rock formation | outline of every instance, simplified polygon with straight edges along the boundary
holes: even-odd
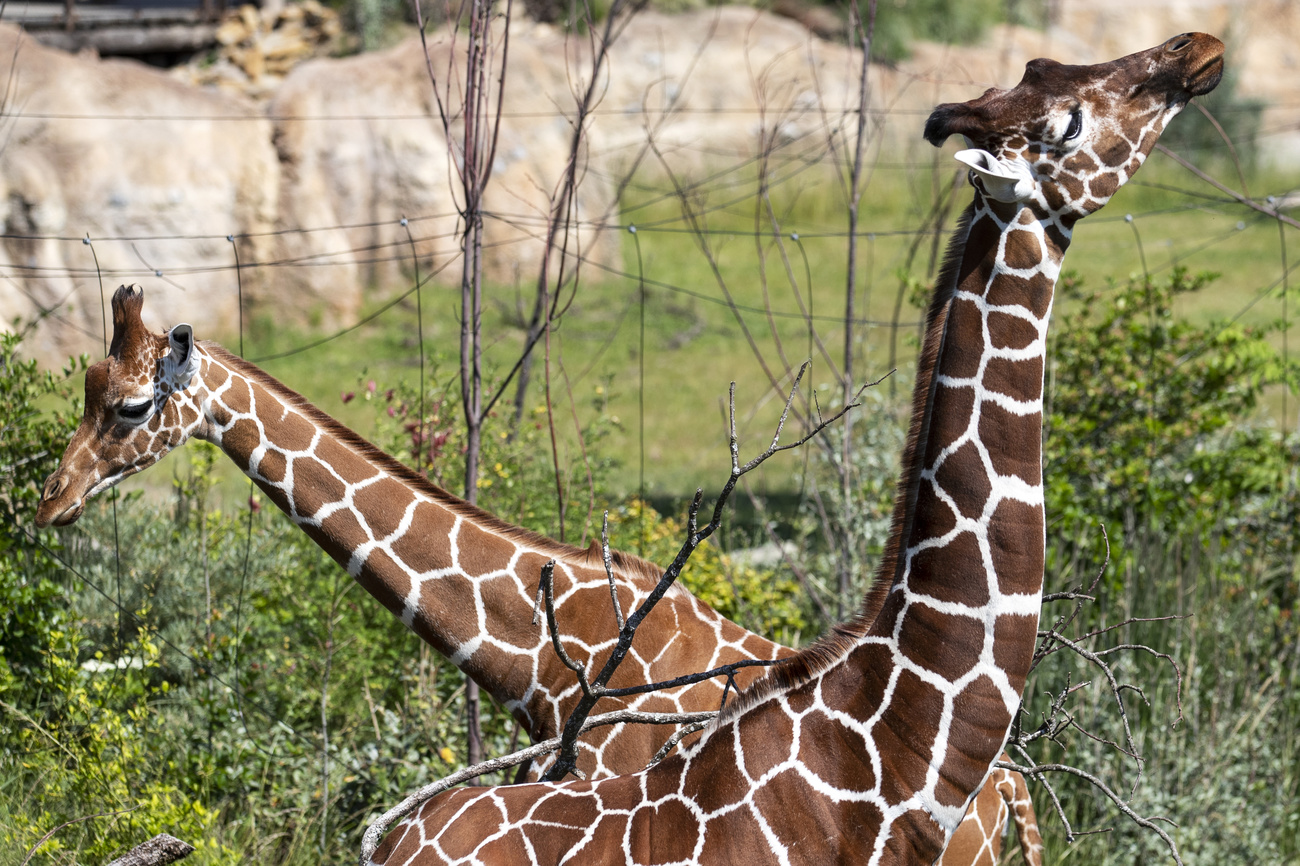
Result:
[[[89,233],[109,287],[136,280],[167,297],[149,308],[206,322],[210,333],[230,335],[236,322],[236,286],[227,234],[240,234],[245,294],[251,312],[271,311],[280,321],[353,322],[368,291],[386,296],[410,278],[410,249],[399,219],[408,217],[424,274],[436,268],[443,283],[459,282],[456,159],[443,133],[418,37],[383,52],[278,64],[272,72],[285,78],[259,101],[188,84],[136,63],[75,56],[42,47],[0,23],[0,67],[11,62],[14,71],[0,123],[0,209],[6,225],[0,248],[0,320],[48,315],[27,348],[52,363],[72,352],[97,351],[101,340],[99,286],[90,249],[79,240]],[[819,159],[854,126],[858,54],[850,45],[818,39],[801,23],[745,7],[714,7],[676,15],[644,11],[622,32],[599,84],[601,98],[590,123],[578,209],[581,253],[595,265],[619,265],[620,235],[596,227],[616,215],[618,181],[632,168],[690,173],[738,163],[769,147],[783,159]],[[871,129],[883,153],[907,153],[917,148],[919,124],[933,104],[969,95],[973,86],[1005,86],[1018,80],[1025,61],[1041,55],[1084,63],[1115,56],[1184,29],[1213,29],[1252,49],[1229,57],[1242,94],[1272,101],[1264,119],[1266,152],[1283,161],[1300,149],[1295,120],[1298,52],[1288,35],[1300,24],[1296,4],[1177,0],[1136,6],[1121,0],[1061,1],[1056,26],[1040,31],[1001,25],[975,46],[916,45],[908,62],[871,71]],[[529,287],[536,278],[548,208],[569,151],[575,102],[591,63],[592,39],[520,17],[512,24],[505,110],[488,199],[486,274],[495,282]],[[466,37],[443,28],[430,33],[431,63],[455,119],[463,57]],[[244,21],[227,48],[267,56]],[[266,36],[299,26],[281,11]]]

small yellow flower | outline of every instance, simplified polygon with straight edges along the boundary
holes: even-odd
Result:
[[[445,746],[439,750],[439,757],[445,762],[450,764],[454,762],[455,758],[454,754],[449,747]]]

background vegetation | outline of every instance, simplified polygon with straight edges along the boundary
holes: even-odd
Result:
[[[200,862],[344,862],[353,852],[365,816],[463,761],[460,731],[464,680],[445,660],[427,650],[275,511],[222,506],[212,468],[220,456],[211,446],[188,446],[189,474],[175,477],[169,501],[102,496],[72,532],[30,534],[36,485],[50,461],[21,462],[32,453],[58,454],[75,410],[51,415],[32,407],[64,386],[12,356],[18,340],[6,335],[2,392],[7,426],[0,462],[11,474],[0,573],[0,703],[5,760],[0,766],[0,849],[14,862],[47,831],[68,820],[98,816],[60,830],[41,849],[36,862],[94,861],[162,829],[200,843]],[[1108,526],[1111,560],[1097,604],[1078,625],[1079,631],[1131,616],[1191,615],[1175,624],[1138,625],[1114,636],[1115,643],[1142,642],[1173,654],[1185,671],[1181,698],[1167,669],[1139,658],[1124,673],[1146,685],[1146,701],[1133,708],[1146,757],[1138,801],[1184,825],[1177,837],[1189,862],[1282,861],[1297,856],[1300,645],[1297,640],[1296,442],[1253,413],[1267,384],[1296,377],[1261,331],[1223,323],[1195,326],[1171,315],[1176,300],[1214,287],[1211,277],[1177,272],[1162,281],[1133,280],[1108,292],[1089,292],[1077,277],[1062,281],[1081,313],[1063,320],[1052,349],[1048,470],[1051,560],[1049,590],[1085,582],[1105,558],[1098,524]],[[794,511],[759,502],[789,546],[789,561],[729,557],[710,546],[686,574],[691,588],[734,619],[789,643],[807,639],[828,625],[797,576],[828,571],[811,502]],[[570,504],[571,538],[593,530],[589,515],[610,507],[617,545],[663,562],[677,543],[681,527],[609,487],[608,417],[596,408],[587,440],[595,484]],[[511,442],[491,436],[481,492],[485,505],[525,525],[553,527],[549,474],[528,458],[538,447],[528,433]],[[864,516],[865,568],[882,543],[902,414],[878,398],[859,419],[859,490],[850,506]],[[1151,837],[1122,821],[1102,839],[1084,838],[1067,849],[1042,801],[1050,857],[1114,863],[1162,853]],[[379,418],[378,438],[396,454],[410,447],[402,411],[410,398],[376,389],[366,407]],[[1076,828],[1116,823],[1113,811],[1085,786],[1063,782],[1062,799]],[[1065,757],[1128,784],[1134,765],[1084,739],[1059,756],[1051,746],[1040,758]],[[1048,662],[1026,695],[1027,721],[1064,682],[1069,665]],[[1088,723],[1113,729],[1118,722],[1095,685],[1076,698]],[[519,736],[499,710],[487,722],[490,753],[501,753]],[[814,451],[795,472],[808,485],[826,471]],[[819,584],[812,592],[833,608],[835,586]],[[752,523],[732,528],[732,542],[762,529]],[[455,453],[454,425],[442,446]]]
[[[0,356],[0,864],[39,863],[99,862],[163,829],[200,846],[192,863],[351,863],[366,817],[463,762],[464,678],[420,643],[273,510],[211,448],[191,444],[137,485],[98,498],[73,530],[35,533],[30,524],[37,495],[79,415],[80,362],[54,375],[21,360],[19,335],[3,335]],[[1049,592],[1089,583],[1109,556],[1109,565],[1075,633],[1134,617],[1186,616],[1173,622],[1137,622],[1107,636],[1112,645],[1142,643],[1171,654],[1182,669],[1181,690],[1160,660],[1134,653],[1120,664],[1125,679],[1145,686],[1129,708],[1145,759],[1141,765],[1073,731],[1035,756],[1077,762],[1134,794],[1141,811],[1169,816],[1187,863],[1284,862],[1300,857],[1300,664],[1295,383],[1276,223],[1224,201],[1158,157],[1102,213],[1081,226],[1060,287],[1048,375]],[[479,476],[480,503],[509,520],[583,545],[609,508],[616,546],[662,562],[677,545],[681,499],[725,477],[725,441],[716,407],[729,379],[738,379],[745,435],[758,442],[774,411],[754,355],[812,356],[843,341],[844,199],[838,178],[794,153],[758,168],[727,170],[675,196],[662,177],[638,176],[622,198],[625,278],[582,282],[557,339],[556,370],[574,371],[562,390],[562,498],[556,499],[543,400],[534,392],[517,427],[504,409],[489,421]],[[823,444],[773,462],[740,498],[719,545],[703,548],[683,579],[698,595],[744,625],[791,644],[811,640],[854,603],[885,539],[920,312],[950,214],[943,202],[968,195],[942,156],[882,164],[865,201],[860,320],[850,325],[866,377],[899,371],[868,394],[850,429],[846,460],[840,427]],[[248,333],[251,358],[291,353],[264,366],[404,460],[417,459],[411,425],[421,401],[412,344],[414,309],[401,308],[319,351],[293,353],[309,336],[257,322]],[[1154,838],[1121,819],[1089,786],[1065,779],[1057,788],[1074,828],[1115,827],[1068,844],[1040,785],[1034,788],[1051,862],[1130,863],[1166,856]],[[423,405],[432,443],[417,455],[438,483],[459,491],[462,441],[454,360],[435,354]],[[900,47],[944,22],[967,33],[1009,13],[1007,5],[892,4],[916,14],[879,21]],[[489,373],[499,375],[522,341],[516,287],[491,287]],[[1049,695],[1094,676],[1061,655],[1039,669],[1026,696],[1024,725],[1034,725]],[[1236,168],[1212,159],[1221,142],[1190,114],[1169,138],[1226,177]],[[1115,714],[1095,681],[1073,697],[1080,723],[1118,739]],[[455,345],[449,300],[429,290],[442,312],[421,321],[428,346]],[[520,738],[508,716],[496,709],[486,719],[487,752],[501,754]],[[1228,102],[1236,139],[1249,167],[1249,106]],[[811,390],[824,407],[836,404],[834,381],[815,367]],[[1284,191],[1291,179],[1253,170],[1251,188]],[[685,206],[709,215],[705,233],[686,232]],[[722,284],[734,293],[730,308],[699,288]],[[757,333],[755,353],[744,347],[741,322]]]

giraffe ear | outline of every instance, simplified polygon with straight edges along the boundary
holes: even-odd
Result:
[[[183,390],[187,388],[198,368],[192,329],[189,324],[179,324],[172,328],[168,335],[170,351],[164,362],[164,372],[176,390]]]
[[[977,149],[966,149],[955,154],[955,159],[971,168],[972,181],[979,180],[978,184],[989,197],[1005,203],[1023,202],[1033,195],[1035,184],[1029,165],[1020,159],[1000,159],[985,151]]]

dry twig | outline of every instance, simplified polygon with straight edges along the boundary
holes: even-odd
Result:
[[[846,405],[829,418],[819,419],[809,432],[792,443],[780,444],[780,439],[799,385],[810,364],[806,361],[800,368],[788,393],[770,445],[760,454],[744,464],[740,462],[735,410],[735,382],[729,388],[729,444],[731,455],[731,472],[716,500],[709,523],[701,529],[697,526],[703,495],[702,488],[697,490],[688,512],[687,538],[655,587],[638,609],[627,618],[612,652],[595,679],[587,681],[585,669],[565,656],[557,635],[549,586],[552,563],[543,568],[541,579],[548,609],[548,620],[557,652],[564,663],[578,674],[583,694],[564,727],[559,755],[544,777],[543,781],[558,781],[576,769],[578,736],[584,723],[612,676],[628,653],[638,627],[676,580],[694,550],[719,528],[725,507],[739,480],[775,454],[800,447],[857,405],[856,400],[867,386],[855,393],[855,401]]]
[[[360,863],[364,866],[377,848],[382,835],[394,823],[412,812],[434,796],[472,778],[526,763],[555,751],[561,747],[562,737],[555,737],[516,752],[467,767],[420,789],[370,823],[363,836]],[[583,724],[580,733],[604,726],[618,724],[659,724],[690,725],[706,724],[717,715],[713,712],[683,713],[650,713],[624,709],[587,718]]]
[[[1043,784],[1064,827],[1067,841],[1071,842],[1080,836],[1110,831],[1110,827],[1084,831],[1072,828],[1049,774],[1064,774],[1083,779],[1113,803],[1119,811],[1140,826],[1157,834],[1168,848],[1175,863],[1181,866],[1182,862],[1176,843],[1157,822],[1173,823],[1164,818],[1142,816],[1130,802],[1141,779],[1145,762],[1132,731],[1124,694],[1131,692],[1146,702],[1143,686],[1122,680],[1116,672],[1112,657],[1119,653],[1140,652],[1168,662],[1175,675],[1178,722],[1182,717],[1181,699],[1182,671],[1171,655],[1139,643],[1123,643],[1098,649],[1089,644],[1114,631],[1139,623],[1178,619],[1182,617],[1129,618],[1115,624],[1102,625],[1076,637],[1067,637],[1064,632],[1077,619],[1085,604],[1096,600],[1096,590],[1110,562],[1109,540],[1103,525],[1102,538],[1106,545],[1105,561],[1089,585],[1070,591],[1044,595],[1044,602],[1066,601],[1074,602],[1070,610],[1058,616],[1050,627],[1039,631],[1039,641],[1031,666],[1031,671],[1046,658],[1060,652],[1068,652],[1083,660],[1089,668],[1098,671],[1116,708],[1122,725],[1122,742],[1118,742],[1085,726],[1068,707],[1073,696],[1093,682],[1089,680],[1076,684],[1072,682],[1072,673],[1067,671],[1065,684],[1059,691],[1049,692],[1050,702],[1037,728],[1026,732],[1017,725],[1007,745],[1008,750],[1020,756],[1023,763],[999,761],[995,766],[1020,773]],[[1071,730],[1092,741],[1113,749],[1136,763],[1137,771],[1127,798],[1122,796],[1097,775],[1063,762],[1036,763],[1026,748],[1037,740],[1048,740],[1065,749],[1064,735]]]

